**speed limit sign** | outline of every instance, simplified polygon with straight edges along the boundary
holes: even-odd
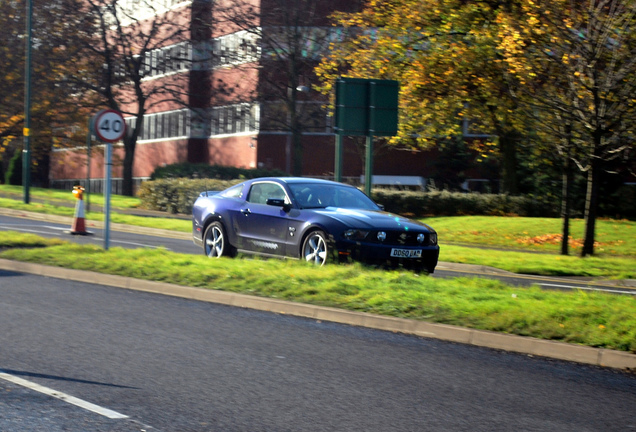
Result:
[[[99,139],[104,142],[111,143],[121,140],[125,133],[126,125],[123,117],[121,113],[114,110],[109,109],[107,110],[103,110],[99,112],[94,116],[93,127],[94,132]]]

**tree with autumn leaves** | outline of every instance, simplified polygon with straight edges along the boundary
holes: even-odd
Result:
[[[55,143],[66,142],[81,142],[86,139],[79,135],[78,125],[84,114],[68,96],[77,91],[66,79],[70,75],[79,76],[73,48],[67,42],[76,37],[67,22],[59,19],[58,11],[71,0],[34,0],[33,15],[32,86],[32,177],[35,184],[46,186],[48,181],[49,155]],[[0,94],[4,95],[0,109],[0,153],[6,165],[10,152],[21,151],[24,124],[25,58],[25,18],[26,12],[24,2],[10,1],[2,1],[0,7],[0,61],[3,66],[3,76],[0,82]]]
[[[603,171],[617,169],[629,170],[636,147],[634,132],[636,125],[636,0],[602,0],[581,2],[565,0],[524,0],[520,5],[519,14],[502,16],[500,20],[500,48],[510,71],[534,109],[544,113],[561,127],[562,134],[555,137],[553,148],[563,153],[568,162],[572,161],[587,177],[587,190],[585,206],[586,227],[582,256],[594,254],[595,228],[598,208],[600,179]]]
[[[360,13],[335,15],[335,24],[342,27],[344,36],[340,42],[332,44],[331,51],[317,70],[324,83],[323,91],[330,92],[334,79],[343,74],[351,77],[393,79],[400,81],[400,130],[393,142],[423,148],[435,146],[441,139],[461,135],[463,118],[467,118],[482,137],[470,141],[471,146],[484,158],[500,153],[503,163],[503,189],[510,193],[518,193],[518,177],[517,148],[526,128],[522,111],[506,76],[506,65],[497,50],[498,25],[496,20],[501,7],[498,2],[469,2],[458,0],[400,0],[394,1],[370,0]]]
[[[461,119],[467,118],[493,137],[489,140],[474,140],[471,144],[485,155],[496,150],[502,158],[505,191],[516,192],[517,145],[529,135],[534,135],[536,150],[547,156],[559,155],[567,174],[570,160],[587,173],[586,226],[583,255],[592,255],[594,248],[594,227],[598,205],[599,176],[606,162],[621,158],[628,163],[629,152],[634,150],[633,131],[636,74],[634,44],[634,0],[566,1],[517,0],[513,2],[449,0],[370,0],[361,12],[352,14],[335,14],[335,23],[345,29],[345,37],[334,46],[317,71],[324,81],[323,91],[329,92],[337,76],[396,79],[401,83],[400,108],[401,130],[393,142],[412,143],[420,147],[433,146],[442,137],[461,135]]]

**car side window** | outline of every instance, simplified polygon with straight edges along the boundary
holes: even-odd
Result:
[[[248,195],[247,201],[251,203],[262,204],[266,204],[268,199],[272,198],[279,199],[283,199],[287,202],[288,201],[284,190],[280,185],[273,183],[256,183],[251,186],[250,191]]]
[[[234,186],[224,192],[223,192],[222,196],[227,197],[234,198],[238,198],[240,197],[242,192],[243,187],[242,183],[238,185]]]

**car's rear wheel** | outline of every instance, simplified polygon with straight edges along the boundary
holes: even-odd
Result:
[[[329,249],[325,232],[318,230],[309,233],[303,242],[302,253],[302,258],[306,261],[314,264],[320,266],[324,265],[328,261]]]
[[[212,222],[207,228],[204,234],[203,243],[204,253],[211,258],[216,258],[224,256],[233,256],[232,248],[227,239],[227,235],[223,226],[220,222]]]

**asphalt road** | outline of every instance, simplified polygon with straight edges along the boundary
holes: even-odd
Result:
[[[0,408],[0,431],[199,431],[620,431],[636,430],[636,376],[616,371],[409,336],[108,287],[0,271]],[[115,419],[62,401],[6,380],[6,376],[21,378],[128,417]]]
[[[600,291],[614,293],[636,295],[636,286],[620,286],[615,283],[582,279],[520,275],[481,266],[460,265],[449,263],[440,262],[433,276],[441,278],[458,277],[481,277],[497,279],[509,284],[523,286],[538,285],[546,289],[556,289],[561,290],[576,289]],[[10,230],[33,233],[45,237],[54,237],[85,244],[95,244],[104,247],[104,239],[103,230],[92,226],[92,221],[86,221],[87,230],[93,234],[89,236],[72,235],[68,233],[71,225],[52,222],[0,215],[0,230]],[[148,235],[117,231],[111,227],[109,247],[137,248],[142,247],[154,248],[161,247],[179,253],[202,254],[202,250],[194,245],[188,234],[183,234],[178,238],[156,235]]]
[[[0,231],[16,231],[30,233],[49,238],[58,238],[83,244],[93,244],[104,247],[104,230],[93,226],[93,222],[86,220],[86,231],[92,235],[72,235],[68,233],[72,225],[47,221],[0,215]],[[145,235],[119,231],[111,226],[109,237],[109,247],[137,248],[141,247],[154,248],[162,247],[178,253],[203,253],[184,234],[182,239],[162,236]]]

